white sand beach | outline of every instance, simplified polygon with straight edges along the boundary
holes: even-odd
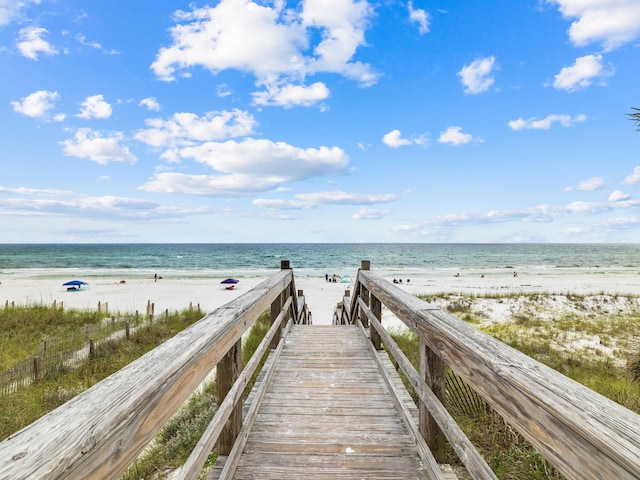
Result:
[[[225,286],[214,280],[165,277],[156,281],[152,278],[146,279],[126,279],[124,284],[119,278],[105,278],[91,281],[86,289],[79,291],[68,291],[57,280],[26,277],[12,275],[1,280],[0,287],[0,299],[2,306],[14,303],[18,305],[62,303],[65,307],[83,309],[107,308],[111,314],[138,311],[144,314],[148,302],[154,303],[156,315],[166,310],[173,311],[199,306],[205,312],[210,312],[236,298],[262,282],[264,278],[242,278],[233,290],[226,290]],[[405,277],[399,288],[413,294],[430,294],[447,292],[480,295],[487,293],[499,294],[526,293],[546,293],[586,295],[599,293],[640,295],[640,275],[629,272],[624,274],[607,275],[597,274],[538,274],[529,276],[521,273],[516,277],[508,274],[446,276],[435,277],[426,275],[410,279],[410,284]],[[352,284],[326,282],[324,278],[301,277],[295,279],[297,291],[302,289],[316,324],[330,324],[336,304],[341,301],[346,289],[353,288]],[[401,325],[388,311],[383,311],[383,323],[388,326]],[[496,316],[495,321],[500,321],[500,312],[497,307],[494,311]]]

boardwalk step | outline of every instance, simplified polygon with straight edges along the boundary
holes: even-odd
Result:
[[[243,451],[233,479],[340,479],[355,478],[422,479],[426,477],[413,441],[399,415],[386,385],[380,376],[367,345],[367,340],[355,326],[294,326],[286,339],[285,347],[281,354]],[[210,471],[209,479],[216,478],[214,471],[221,472],[220,467]]]

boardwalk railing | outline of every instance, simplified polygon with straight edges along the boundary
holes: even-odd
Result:
[[[242,391],[269,345],[277,345],[285,322],[307,323],[309,318],[304,298],[298,296],[289,262],[283,261],[279,272],[237,299],[217,309],[163,344],[55,410],[0,443],[0,479],[117,479],[155,436],[213,369],[217,368],[218,411],[196,451],[196,458],[189,459],[189,469],[198,470],[216,441],[222,454],[231,449],[242,422]],[[272,328],[247,367],[242,371],[241,348],[242,336],[269,307],[271,311]],[[196,478],[184,473],[181,478]]]
[[[640,416],[474,328],[452,315],[417,298],[371,272],[369,261],[363,261],[352,292],[344,301],[344,306],[334,320],[338,323],[361,323],[370,329],[371,342],[380,350],[382,340],[413,385],[420,399],[420,429],[438,462],[444,458],[444,437],[448,440],[474,478],[496,478],[446,412],[446,366],[459,376],[532,445],[567,479],[640,479]],[[381,325],[383,304],[419,337],[420,344],[420,373],[414,369]]]

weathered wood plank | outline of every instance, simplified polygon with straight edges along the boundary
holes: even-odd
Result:
[[[360,270],[356,284],[368,290],[408,326],[460,376],[470,385],[568,479],[582,480],[607,478],[637,479],[640,471],[640,416],[470,326],[453,316],[424,302],[368,271]]]
[[[293,273],[289,270],[283,270],[240,297],[220,308],[131,364],[0,443],[0,478],[20,479],[117,478],[153,438],[158,431],[196,388],[229,349],[268,307],[274,299],[293,282]]]
[[[254,422],[235,473],[234,479],[252,478],[305,479],[381,478],[396,479],[426,478],[414,443],[399,416],[386,384],[378,373],[374,358],[368,349],[366,339],[355,326],[294,326],[285,340],[285,346]]]
[[[370,326],[379,332],[381,338],[411,383],[422,402],[431,414],[436,422],[445,433],[456,453],[474,479],[493,480],[496,476],[450,415],[435,393],[429,387],[422,376],[413,367],[408,359],[389,334],[371,311],[364,306],[365,313],[369,318]],[[385,351],[381,351],[379,356],[389,358]],[[406,393],[406,389],[398,387],[398,391]]]

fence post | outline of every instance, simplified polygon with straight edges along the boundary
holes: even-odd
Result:
[[[367,306],[370,306],[370,300],[369,291],[360,283],[360,291],[356,292],[356,298],[359,296],[364,301]],[[368,319],[365,312],[358,306],[358,317],[362,323],[365,328],[369,327]],[[370,261],[366,260],[361,260],[361,270],[368,271],[370,270]],[[352,323],[356,322],[355,318],[351,319]]]
[[[41,365],[40,357],[38,356],[34,356],[33,368],[34,374],[34,381],[37,382],[40,380],[42,376]]]
[[[127,340],[130,339],[130,323],[128,320],[125,324],[125,335]]]
[[[370,295],[370,309],[372,313],[381,324],[382,322],[382,305],[379,299],[373,295]],[[378,331],[371,325],[369,326],[370,334],[370,339],[374,346],[378,350],[382,350],[382,342],[381,337]]]
[[[275,323],[276,319],[280,313],[285,300],[285,292],[283,291],[274,300],[271,305],[270,312],[270,320],[272,326]],[[281,328],[274,336],[271,343],[271,348],[274,349],[276,348],[280,340],[281,334]],[[289,268],[289,261],[283,260],[281,263],[281,269],[283,270]]]
[[[95,344],[94,339],[90,339],[89,342],[89,353],[90,357],[94,357],[95,353]]]
[[[229,391],[238,377],[242,369],[242,340],[238,340],[231,348],[223,358],[217,365],[217,397],[218,405],[221,405]],[[242,426],[242,405],[239,401],[234,407],[233,411],[218,439],[217,450],[219,455],[229,455]]]
[[[300,323],[304,325],[308,324],[306,308],[305,308],[303,312],[297,312],[302,315],[299,323]],[[303,297],[304,293],[302,289],[298,289],[297,294],[298,298]],[[296,319],[297,324],[299,319]]]
[[[420,339],[419,351],[420,349],[420,375],[424,378],[427,385],[436,396],[441,403],[446,406],[446,366],[443,360]],[[445,458],[445,437],[434,419],[423,402],[419,400],[419,429],[438,463],[446,463]]]

